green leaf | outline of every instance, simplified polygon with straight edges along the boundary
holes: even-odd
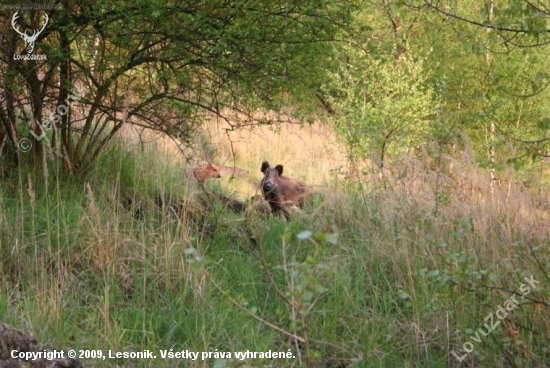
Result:
[[[537,122],[537,128],[543,130],[550,130],[550,119],[549,117],[545,117]]]
[[[336,233],[326,234],[326,241],[331,244],[333,245],[337,245],[338,241],[338,234]]]
[[[229,360],[227,359],[221,359],[217,358],[219,359],[215,359],[213,364],[213,368],[225,368],[229,362]]]
[[[309,238],[310,238],[313,233],[311,231],[307,230],[300,232],[297,236],[298,239],[301,240],[305,240]]]
[[[192,255],[196,253],[196,249],[192,247],[191,247],[189,248],[188,248],[184,250],[184,254],[188,255]]]
[[[402,290],[398,290],[397,293],[398,297],[404,300],[408,300],[410,299],[410,295],[406,292]]]

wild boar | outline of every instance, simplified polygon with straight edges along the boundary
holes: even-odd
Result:
[[[272,168],[266,160],[261,164],[261,172],[265,174],[260,185],[265,199],[269,204],[272,214],[278,214],[283,213],[288,219],[290,210],[293,206],[302,207],[306,196],[310,191],[310,187],[305,183],[289,177],[283,176],[283,165],[278,165]]]
[[[204,184],[208,179],[215,178],[221,178],[221,176],[219,168],[215,165],[211,163],[210,163],[203,165],[193,168],[193,173],[195,177],[199,182],[200,184]]]

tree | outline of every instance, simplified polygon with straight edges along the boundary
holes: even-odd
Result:
[[[430,41],[425,41],[428,46],[437,50],[431,55],[442,55],[436,63],[447,70],[445,81],[447,86],[443,100],[454,99],[455,103],[446,105],[452,121],[462,115],[461,121],[469,122],[471,129],[479,129],[479,125],[486,124],[493,138],[485,139],[485,143],[479,142],[479,146],[486,146],[485,152],[492,157],[493,165],[499,166],[510,161],[518,164],[526,162],[525,158],[548,156],[548,132],[550,128],[547,117],[550,112],[546,103],[550,92],[548,88],[550,81],[546,51],[548,43],[548,22],[550,11],[540,2],[517,0],[483,2],[460,1],[456,2],[412,1],[406,0],[406,7],[423,15],[426,29],[436,29]],[[473,133],[468,135],[473,138],[487,136]],[[456,75],[449,74],[448,70],[454,70]],[[458,112],[457,106],[462,106],[462,112]],[[485,145],[492,141],[492,148]]]
[[[256,108],[279,109],[284,105],[305,106],[312,103],[315,89],[323,79],[334,36],[347,17],[346,6],[328,1],[296,0],[267,2],[257,1],[234,2],[211,0],[197,2],[140,0],[133,2],[99,0],[95,1],[67,2],[48,11],[50,22],[37,40],[35,49],[47,56],[47,60],[14,60],[13,55],[22,53],[23,43],[9,25],[13,17],[12,11],[5,7],[2,15],[4,32],[0,45],[3,54],[0,114],[0,142],[0,155],[17,165],[19,156],[18,145],[30,126],[34,135],[41,136],[45,127],[52,126],[48,144],[29,136],[33,144],[33,157],[39,162],[45,162],[49,149],[62,157],[66,171],[75,173],[86,171],[109,142],[125,124],[161,131],[184,143],[203,120],[213,114],[226,118],[236,128],[255,123],[273,123],[273,121],[257,121],[253,114]],[[39,29],[41,11],[21,13],[17,21],[26,29]]]
[[[414,0],[408,0],[407,4],[418,9],[424,7],[434,10],[452,18],[457,19],[463,22],[495,31],[506,45],[523,47],[544,46],[550,42],[549,31],[550,9],[542,1],[535,2],[527,0],[515,0],[493,1],[484,4],[479,8],[477,15],[466,12],[453,2],[425,0],[420,1]]]
[[[354,157],[363,159],[375,156],[379,167],[383,169],[388,154],[398,157],[408,152],[417,150],[428,138],[430,128],[430,116],[434,116],[438,105],[433,92],[426,82],[422,62],[403,57],[399,62],[391,56],[384,58],[376,58],[368,54],[361,55],[349,50],[345,55],[351,59],[348,63],[342,63],[339,71],[331,77],[325,90],[329,91],[326,98],[338,114],[334,126],[336,131],[344,138]]]
[[[436,137],[445,152],[452,153],[462,135],[469,138],[477,164],[498,171],[507,167],[512,162],[518,167],[527,162],[525,158],[546,153],[546,141],[540,139],[550,128],[547,117],[550,112],[547,101],[550,91],[546,88],[550,80],[547,74],[548,62],[543,46],[533,48],[517,47],[504,43],[500,33],[492,29],[477,27],[434,10],[423,1],[378,0],[361,2],[360,11],[353,13],[352,29],[341,37],[347,41],[338,45],[339,72],[331,74],[325,85],[323,99],[333,115],[336,130],[343,136],[354,155],[375,157],[381,166],[387,153],[394,156],[405,151],[411,154],[418,145],[430,144]],[[487,8],[485,2],[455,1],[451,3],[438,2],[441,9],[451,9],[463,18],[472,19],[486,14]],[[496,1],[492,20],[500,16],[500,1]],[[521,141],[534,141],[529,146],[523,145]]]
[[[347,42],[338,45],[338,70],[330,75],[323,88],[324,100],[334,113],[334,128],[344,140],[353,158],[364,159],[375,157],[379,167],[383,169],[389,154],[396,158],[408,152],[417,150],[428,138],[429,132],[434,128],[430,125],[439,107],[437,99],[423,66],[424,59],[410,52],[407,39],[406,24],[410,21],[400,11],[395,2],[384,0],[377,3],[365,2],[363,10],[355,14],[350,30],[346,32]]]

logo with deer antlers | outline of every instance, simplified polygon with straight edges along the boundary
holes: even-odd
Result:
[[[28,36],[26,28],[25,32],[21,32],[16,24],[16,20],[19,16],[17,10],[12,18],[12,22],[11,23],[14,30],[19,34],[20,34],[24,41],[26,46],[26,50],[29,55],[33,52],[36,40],[45,28],[48,23],[49,18],[47,14],[44,14],[44,24],[40,30],[34,30],[32,35]]]

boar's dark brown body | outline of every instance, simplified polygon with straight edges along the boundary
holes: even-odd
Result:
[[[306,196],[310,190],[308,185],[298,180],[289,177],[283,176],[283,165],[280,164],[273,168],[266,161],[262,163],[261,172],[265,174],[261,182],[262,193],[269,204],[272,213],[277,214],[283,213],[288,219],[289,215],[289,209],[295,206],[302,206]]]

